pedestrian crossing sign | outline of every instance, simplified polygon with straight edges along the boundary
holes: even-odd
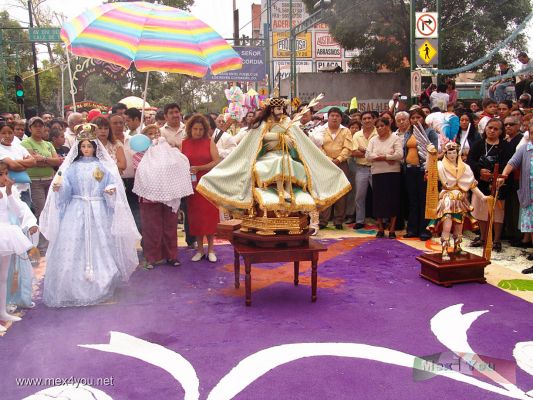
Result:
[[[438,44],[437,40],[417,40],[417,54],[418,52],[417,63],[419,65],[434,65],[438,63],[438,52],[437,50]]]

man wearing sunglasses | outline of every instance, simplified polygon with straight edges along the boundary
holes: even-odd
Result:
[[[518,228],[519,213],[520,207],[518,199],[517,191],[519,187],[519,174],[515,173],[510,176],[507,182],[509,189],[507,201],[505,203],[504,232],[505,236],[509,238],[513,247],[522,247],[529,246],[529,243],[521,242],[522,234]],[[511,154],[514,154],[518,145],[522,139],[523,136],[520,130],[521,123],[518,117],[509,116],[504,119],[505,139],[509,144]]]
[[[513,153],[523,136],[520,132],[520,124],[521,126],[520,120],[516,117],[511,116],[505,118],[504,121],[505,135],[505,139],[512,145]]]

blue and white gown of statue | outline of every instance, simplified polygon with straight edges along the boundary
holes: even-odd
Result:
[[[47,306],[56,307],[92,305],[107,301],[113,296],[115,288],[121,281],[121,271],[117,263],[116,247],[111,231],[116,195],[104,193],[104,189],[120,184],[116,180],[96,157],[82,157],[77,161],[73,162],[63,175],[63,184],[57,194],[56,204],[60,214],[60,223],[57,235],[50,243],[47,255],[47,265],[44,286],[43,301]]]

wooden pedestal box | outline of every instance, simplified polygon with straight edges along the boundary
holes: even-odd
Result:
[[[450,254],[450,260],[442,260],[441,253],[425,253],[415,258],[421,263],[421,269],[420,276],[442,286],[449,287],[456,283],[469,282],[474,282],[485,283],[484,269],[490,262],[483,258],[467,252],[456,255]]]

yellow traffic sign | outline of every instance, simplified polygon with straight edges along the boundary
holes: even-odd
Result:
[[[417,49],[419,57],[423,62],[425,64],[433,64],[432,61],[437,55],[438,53],[436,48],[428,40],[424,40],[424,42]]]
[[[292,99],[292,101],[291,105],[294,110],[295,110],[300,106],[301,102],[301,100],[297,97],[296,97]]]

